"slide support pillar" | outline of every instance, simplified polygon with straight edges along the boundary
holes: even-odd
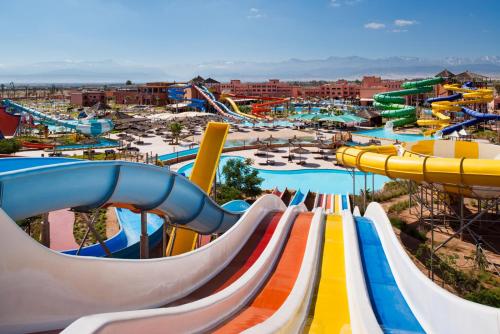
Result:
[[[49,214],[44,212],[43,217],[41,233],[41,243],[45,246],[49,248],[50,248],[50,223],[48,217]]]
[[[149,258],[149,237],[147,231],[147,226],[148,222],[147,215],[147,211],[141,211],[141,226],[140,247],[140,257],[141,259],[145,259]]]

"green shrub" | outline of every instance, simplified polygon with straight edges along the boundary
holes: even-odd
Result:
[[[394,213],[400,213],[405,210],[409,208],[410,203],[409,200],[405,200],[393,204],[388,208],[388,212],[389,214]]]
[[[465,295],[465,298],[471,301],[482,304],[498,308],[500,307],[500,288],[496,288],[488,289],[483,288],[478,291],[469,293]]]
[[[20,142],[15,139],[2,139],[4,140],[0,140],[0,154],[10,154],[18,152],[21,148],[22,146]]]

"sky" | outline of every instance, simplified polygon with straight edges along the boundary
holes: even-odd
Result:
[[[396,56],[409,56],[439,58],[451,56],[470,57],[500,54],[500,0],[467,1],[431,0],[167,0],[0,0],[1,16],[0,20],[1,42],[0,66],[53,61],[94,61],[107,59],[124,63],[160,66],[167,64],[203,63],[221,60],[271,62],[293,58],[304,59],[320,59],[332,56],[359,56],[373,58]]]

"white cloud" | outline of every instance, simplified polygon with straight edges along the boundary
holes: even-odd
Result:
[[[266,16],[262,13],[261,13],[260,9],[256,8],[250,8],[249,13],[247,16],[248,19],[260,19],[264,17]]]
[[[391,31],[395,33],[403,33],[409,31],[406,29],[392,29]]]
[[[396,19],[394,22],[395,25],[399,27],[404,27],[413,25],[419,23],[415,20],[410,20],[400,19]]]
[[[367,29],[377,30],[385,28],[386,26],[385,24],[376,22],[371,22],[366,24],[363,26]]]
[[[329,3],[330,7],[332,7],[337,8],[342,6],[345,5],[351,6],[361,2],[363,0],[330,0]]]

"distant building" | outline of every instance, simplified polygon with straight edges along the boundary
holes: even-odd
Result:
[[[126,87],[115,90],[113,94],[117,104],[130,104],[153,105],[158,106],[165,105],[171,102],[168,97],[168,88],[173,85],[178,84],[174,82],[152,82],[132,87]]]
[[[401,86],[404,81],[402,80],[391,80],[383,79],[377,76],[364,76],[361,82],[360,89],[359,97],[361,105],[367,106],[373,104],[373,96],[378,93],[392,91],[401,89]]]
[[[106,93],[103,91],[79,91],[75,92],[70,92],[70,103],[75,106],[84,107],[90,107],[98,103],[106,104]]]

